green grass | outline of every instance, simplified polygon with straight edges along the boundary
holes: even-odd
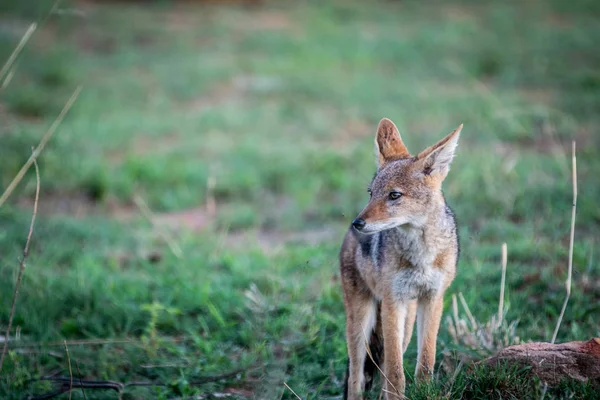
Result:
[[[374,171],[373,136],[377,122],[383,115],[395,120],[411,152],[417,152],[464,122],[463,136],[444,191],[459,220],[463,249],[458,275],[448,292],[446,313],[450,312],[450,294],[461,292],[478,320],[485,321],[497,311],[500,275],[500,244],[508,242],[507,321],[518,320],[517,335],[523,340],[550,340],[564,297],[571,204],[570,141],[577,140],[579,188],[573,291],[558,341],[585,340],[600,334],[596,320],[600,312],[598,250],[600,211],[599,158],[600,60],[597,50],[600,10],[594,2],[529,1],[525,5],[456,1],[440,4],[417,2],[274,2],[258,7],[166,3],[81,5],[83,14],[53,14],[42,25],[22,54],[10,82],[0,93],[0,188],[7,186],[76,87],[83,83],[83,91],[40,159],[41,179],[40,211],[15,316],[21,344],[34,343],[32,347],[12,347],[0,377],[0,398],[17,398],[50,390],[47,384],[29,380],[58,371],[69,375],[63,340],[68,340],[72,370],[88,379],[164,382],[167,387],[127,387],[125,398],[174,398],[239,389],[257,398],[294,398],[283,382],[307,399],[339,396],[345,370],[344,314],[336,255],[347,224],[367,201],[366,187]],[[464,393],[466,398],[539,398],[541,386],[522,371],[461,370],[456,377],[440,368],[433,385],[409,386],[409,398],[436,398]],[[30,171],[8,203],[0,209],[0,322],[5,327],[20,256],[27,233],[36,178]],[[218,208],[201,232],[175,228],[172,236],[184,255],[180,260],[133,204],[136,194],[161,218],[189,209],[200,210],[212,195]],[[6,59],[33,18],[45,18],[46,8],[1,23],[0,58]],[[594,398],[594,388],[570,382],[547,392],[557,398]],[[452,341],[445,319],[440,332],[438,356],[470,351]],[[196,386],[194,381],[246,367],[235,377]],[[416,350],[413,342],[407,354],[407,376],[411,383]],[[86,390],[86,398],[118,398],[115,393]],[[82,339],[99,339],[98,344],[75,344]]]

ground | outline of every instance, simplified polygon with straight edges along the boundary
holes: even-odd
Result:
[[[384,116],[395,120],[410,151],[416,153],[464,123],[457,155],[445,184],[445,196],[458,217],[462,246],[457,278],[448,291],[438,347],[438,371],[432,385],[411,385],[416,350],[413,342],[406,355],[410,398],[540,398],[544,385],[513,369],[490,372],[469,362],[517,341],[550,341],[564,297],[572,201],[571,142],[576,140],[579,193],[574,252],[573,292],[556,341],[585,340],[599,335],[600,273],[596,248],[599,239],[600,105],[599,6],[594,2],[531,1],[516,3],[456,0],[448,2],[382,1],[366,4],[356,1],[254,2],[250,4],[207,2],[114,2],[76,1],[55,6],[47,1],[37,14],[23,8],[0,18],[0,54],[5,61],[33,20],[40,24],[0,91],[0,189],[6,188],[78,85],[84,85],[80,95],[39,159],[42,189],[31,249],[19,296],[9,351],[0,379],[0,398],[19,398],[52,390],[49,384],[35,379],[52,374],[124,382],[155,382],[165,386],[128,386],[123,397],[131,399],[229,395],[235,398],[295,398],[284,382],[304,399],[339,398],[346,365],[343,304],[336,256],[346,227],[368,200],[366,188],[375,170],[373,139],[377,122]],[[0,321],[4,330],[33,205],[35,175],[31,169],[0,212]],[[481,350],[481,339],[469,332],[463,299],[476,319],[484,323],[498,312],[501,244],[507,242],[508,258],[504,324],[491,332],[487,349]],[[569,382],[548,390],[546,397],[594,398],[593,388]],[[118,398],[116,393],[87,389],[85,398]],[[204,378],[240,371],[224,379],[202,384]]]

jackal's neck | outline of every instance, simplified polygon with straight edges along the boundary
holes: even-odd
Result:
[[[392,229],[388,231],[386,240],[393,243],[393,248],[398,256],[416,266],[422,264],[428,264],[432,262],[439,249],[447,246],[452,240],[455,234],[456,228],[452,212],[444,201],[433,206],[431,211],[421,224],[417,225],[405,225]]]
[[[444,195],[440,191],[439,198],[437,201],[432,202],[431,210],[428,214],[425,224],[423,228],[428,233],[432,232],[437,233],[450,230],[453,231],[455,228],[455,223],[454,214],[446,202]]]

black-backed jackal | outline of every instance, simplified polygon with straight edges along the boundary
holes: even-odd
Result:
[[[383,359],[375,360],[384,372],[382,379],[385,398],[394,399],[403,397],[405,382],[403,367],[403,353],[408,346],[416,318],[418,339],[417,379],[427,379],[432,375],[435,361],[437,337],[442,313],[444,293],[454,278],[459,254],[459,242],[454,214],[446,203],[442,191],[442,183],[447,175],[457,144],[462,125],[436,144],[413,156],[407,150],[395,125],[388,119],[381,119],[376,136],[376,150],[378,161],[378,170],[369,187],[370,201],[353,222],[345,237],[340,254],[340,264],[346,314],[346,329],[349,363],[344,398],[352,400],[361,399],[365,385],[369,386],[376,368],[367,353],[367,345],[376,350],[383,340]]]

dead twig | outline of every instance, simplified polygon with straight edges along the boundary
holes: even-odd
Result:
[[[97,389],[114,390],[119,393],[125,388],[125,385],[119,382],[104,380],[84,380],[80,379],[74,382],[72,382],[70,377],[56,376],[45,376],[37,380],[40,381],[46,381],[60,384],[53,390],[55,391],[48,392],[35,396],[30,396],[28,400],[44,400],[53,398],[70,391],[72,389],[80,388],[85,389]]]
[[[80,382],[82,379],[82,375],[77,360],[75,360],[78,373],[79,379]],[[83,386],[81,389],[84,400],[88,400],[87,399]]]
[[[573,192],[572,214],[570,236],[568,270],[568,275],[565,283],[566,287],[566,295],[552,338],[551,343],[555,343],[556,338],[570,297],[571,291],[572,268],[573,254],[574,238],[577,196],[577,181],[576,158],[576,144],[574,140],[572,143],[572,170]]]
[[[29,397],[29,400],[44,400],[56,397],[64,393],[69,392],[73,389],[96,389],[113,390],[120,393],[128,387],[137,387],[170,386],[170,384],[162,382],[153,382],[149,381],[133,382],[124,383],[110,380],[91,380],[77,379],[73,381],[72,376],[45,376],[32,381],[46,381],[58,384],[54,391],[35,396]],[[210,376],[188,382],[190,386],[197,386],[226,379],[231,378],[243,372],[263,367],[264,366],[259,366],[249,369],[242,368],[220,375]]]
[[[16,302],[23,276],[26,266],[25,262],[29,253],[29,248],[30,244],[38,208],[39,195],[40,189],[40,179],[39,168],[35,157],[30,158],[35,167],[36,175],[36,192],[32,216],[30,224],[29,231],[23,252],[23,256],[21,259],[17,279],[15,285],[12,301],[8,324],[5,336],[4,346],[0,358],[0,374],[1,372],[8,345],[10,332],[16,308]]]
[[[37,159],[47,143],[52,136],[75,101],[83,86],[79,86],[74,92],[57,118],[43,136],[38,145],[33,152],[33,153],[10,183],[0,198],[0,208],[12,193],[25,174],[34,162]]]

